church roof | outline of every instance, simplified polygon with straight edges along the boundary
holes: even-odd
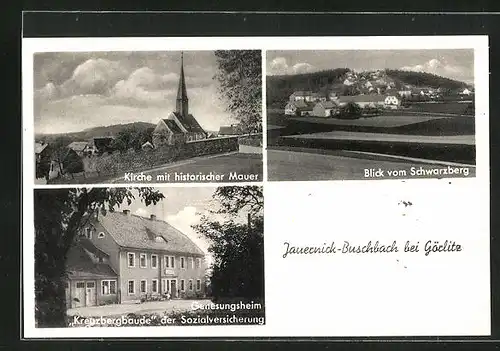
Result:
[[[177,112],[173,112],[179,121],[188,132],[197,133],[206,133],[203,129],[192,114],[188,114],[184,116]]]
[[[163,119],[164,122],[169,128],[172,132],[177,134],[178,133],[182,133],[181,129],[178,126],[175,122],[174,120],[168,119]]]

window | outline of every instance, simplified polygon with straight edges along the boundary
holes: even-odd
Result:
[[[196,268],[201,268],[201,258],[196,258]]]
[[[191,279],[189,279],[188,283],[188,287],[190,291],[193,291],[193,280]]]
[[[181,291],[185,291],[185,281],[186,280],[182,279],[180,281],[180,289]]]
[[[135,267],[135,253],[128,253],[128,267]]]
[[[202,280],[198,279],[196,281],[196,290],[199,291],[201,290],[201,281]]]
[[[161,290],[163,293],[167,292],[167,286],[168,288],[167,281],[166,279],[162,279],[161,282]]]
[[[152,256],[151,254],[151,268],[157,268],[158,264],[158,256],[153,254]]]
[[[189,261],[188,268],[189,269],[194,269],[194,259],[193,257],[189,257],[188,263]]]
[[[140,285],[140,292],[143,293],[147,293],[147,281],[145,280],[141,280]]]
[[[76,284],[76,288],[85,288],[85,283],[83,282],[77,282]]]
[[[128,283],[128,294],[131,295],[135,294],[135,281],[133,280],[129,280]]]
[[[171,256],[164,256],[165,264],[165,268],[175,268],[175,257]]]
[[[101,283],[101,287],[102,295],[107,295],[116,294],[116,280],[103,280]]]
[[[143,268],[147,268],[147,258],[146,254],[140,254],[140,267]]]
[[[100,232],[98,235],[99,240],[100,239],[105,237],[105,233],[104,232]]]
[[[65,281],[65,289],[68,289],[69,287],[69,282],[67,281]]]
[[[83,236],[89,239],[92,239],[92,228],[90,227],[86,227],[88,228],[84,228],[83,232]]]
[[[152,292],[154,293],[158,293],[158,279],[153,279],[152,282]]]
[[[86,285],[87,288],[93,288],[91,289],[95,288],[95,282],[91,281],[89,282],[87,282]]]
[[[185,269],[185,259],[184,257],[180,257],[180,267],[181,269]]]

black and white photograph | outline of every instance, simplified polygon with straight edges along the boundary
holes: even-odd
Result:
[[[476,128],[474,64],[474,49],[419,49],[347,50],[293,50],[267,51],[267,160],[269,180],[339,180],[474,177],[476,162]]]
[[[260,50],[218,50],[214,51],[106,51],[84,52],[34,52],[33,57],[33,100],[35,173],[37,184],[155,183],[202,182],[249,182],[262,180],[262,54]]]
[[[36,328],[75,327],[121,327],[225,325],[265,325],[264,284],[263,193],[260,186],[238,186],[208,187],[138,188],[66,188],[34,189],[35,258],[35,303],[34,310]]]

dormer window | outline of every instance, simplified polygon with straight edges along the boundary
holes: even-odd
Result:
[[[164,242],[164,238],[161,236],[156,236],[155,241],[158,242]]]
[[[104,238],[105,237],[105,233],[103,232],[99,232],[98,237],[100,239]]]

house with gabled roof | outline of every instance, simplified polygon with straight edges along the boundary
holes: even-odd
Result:
[[[78,156],[82,156],[83,155],[90,150],[91,147],[89,142],[83,141],[73,141],[75,142],[71,142],[67,147],[72,150],[75,151]]]
[[[306,116],[311,114],[313,109],[314,105],[303,100],[299,100],[295,101],[289,101],[285,107],[285,115],[294,116]]]
[[[69,251],[67,258],[67,278],[65,288],[67,308],[71,308],[100,305],[118,302],[117,285],[117,274],[109,263],[109,255],[95,247],[87,238],[81,238]]]
[[[205,253],[187,236],[166,222],[158,219],[153,215],[147,218],[131,214],[128,209],[121,212],[109,212],[105,215],[99,214],[88,220],[88,224],[81,230],[81,236],[91,243],[98,250],[109,256],[107,261],[117,275],[114,283],[109,283],[116,287],[116,302],[121,303],[137,302],[148,296],[161,296],[167,294],[172,298],[204,297],[205,293],[206,280],[205,275],[206,268]],[[96,278],[96,289],[106,290],[106,286],[99,286]]]
[[[180,75],[176,103],[176,110],[172,112],[165,118],[160,120],[153,132],[153,143],[156,147],[162,145],[173,145],[187,142],[205,139],[209,136],[203,129],[194,116],[189,113],[189,104],[183,66],[183,57],[181,53],[181,62]]]
[[[339,113],[339,106],[336,102],[332,101],[322,101],[317,103],[316,103],[312,111],[312,115],[318,117],[331,117]]]

